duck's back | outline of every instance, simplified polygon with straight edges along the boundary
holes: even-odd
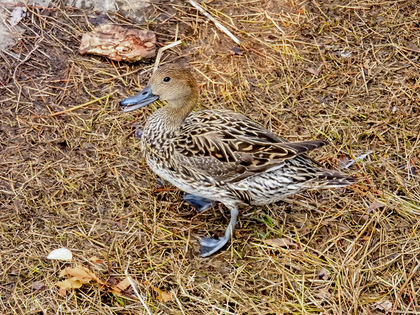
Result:
[[[287,196],[305,189],[314,189],[346,186],[353,182],[351,178],[334,171],[328,171],[320,168],[303,153],[324,145],[325,141],[317,140],[294,143],[288,143],[283,139],[242,115],[226,110],[216,111],[212,109],[189,113],[183,124],[170,141],[170,158],[163,170],[154,170],[166,179],[183,190],[203,197],[216,200],[225,199],[236,199],[242,202],[253,204],[265,204],[277,201]]]

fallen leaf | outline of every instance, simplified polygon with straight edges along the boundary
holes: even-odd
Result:
[[[61,296],[65,296],[67,292],[67,290],[65,289],[60,288],[58,291],[58,292]]]
[[[328,269],[324,268],[322,268],[320,272],[319,271],[318,276],[320,279],[327,280],[330,278],[331,273]]]
[[[161,291],[159,297],[158,295],[157,299],[160,300],[165,303],[171,301],[172,299],[172,297],[170,293],[167,293],[163,291]]]
[[[16,26],[26,15],[26,11],[27,11],[26,7],[22,6],[16,6],[11,13],[11,15],[9,19],[9,22],[12,27]]]
[[[319,302],[323,302],[328,301],[331,297],[331,293],[330,293],[328,288],[322,288],[318,290],[318,291],[315,295]]]
[[[388,301],[384,301],[382,302],[378,302],[373,305],[377,310],[385,311],[387,312],[391,312],[393,308],[393,306],[392,302]]]
[[[316,69],[310,68],[308,68],[305,70],[312,74],[316,76],[318,76],[320,73],[320,71]]]
[[[115,287],[121,290],[122,291],[124,291],[131,285],[129,280],[130,279],[126,278],[125,279],[119,282]]]
[[[128,277],[117,283],[117,280],[112,278],[107,281],[104,280],[99,277],[92,271],[87,268],[80,266],[76,267],[69,267],[61,271],[59,276],[61,277],[70,276],[70,278],[56,283],[56,284],[60,289],[59,294],[65,297],[67,289],[76,289],[81,287],[84,285],[100,285],[102,289],[105,289],[117,295],[130,295],[125,292],[130,285]],[[159,296],[163,296],[162,300],[168,299],[163,293]]]
[[[409,178],[414,177],[418,174],[418,170],[417,169],[416,164],[420,164],[419,163],[418,159],[414,157],[415,158],[411,158],[407,166],[408,174],[408,176]]]
[[[83,34],[79,50],[80,54],[93,54],[107,57],[113,60],[119,61],[136,62],[143,58],[153,58],[156,54],[156,36],[152,31],[146,30],[142,30],[135,28],[122,26],[113,24],[103,24],[96,27],[92,32]]]
[[[380,208],[384,206],[385,205],[377,201],[375,201],[371,203],[367,209],[366,212],[369,213],[378,208]]]
[[[233,47],[230,51],[232,54],[237,55],[243,55],[243,50],[242,52],[241,48],[237,47]]]
[[[338,158],[338,164],[340,167],[341,168],[345,167],[349,162],[350,160],[347,155],[341,154]]]
[[[45,287],[45,284],[43,282],[39,281],[35,281],[34,283],[33,281],[32,288],[35,290],[40,290]]]
[[[117,295],[122,295],[122,291],[124,291],[130,286],[130,282],[127,277],[125,279],[119,282],[118,284],[114,285],[110,284],[110,281],[108,281],[109,288],[111,292]]]
[[[78,279],[77,277],[73,277],[57,283],[56,284],[57,286],[62,289],[73,289],[82,287],[83,284],[89,284],[89,282],[93,279],[87,280],[89,279]]]
[[[299,246],[295,243],[285,238],[279,238],[277,239],[273,239],[265,240],[264,242],[268,245],[275,246],[273,247],[288,248],[297,249],[298,247]]]
[[[172,297],[170,293],[167,293],[152,285],[149,281],[145,281],[144,284],[149,285],[151,286],[154,291],[158,293],[158,296],[155,298],[163,302],[168,302],[172,300]]]
[[[93,263],[96,264],[101,264],[105,261],[104,260],[99,258],[95,256],[93,256],[88,259],[88,260]]]
[[[65,248],[58,248],[60,249],[56,249],[51,252],[50,253],[47,257],[47,259],[58,260],[63,260],[65,261],[72,260],[72,255],[71,251]]]
[[[85,283],[89,283],[89,281],[93,280],[100,284],[105,284],[105,281],[101,280],[98,276],[87,268],[83,267],[77,267],[71,268],[73,267],[69,267],[61,271],[60,276],[61,277],[65,277],[63,276],[68,275],[77,279],[83,282],[88,281]]]

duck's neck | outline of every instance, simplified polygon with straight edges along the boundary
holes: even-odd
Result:
[[[172,101],[165,106],[157,110],[150,118],[155,121],[155,124],[158,123],[161,130],[166,133],[169,133],[177,131],[183,123],[185,119],[189,114],[191,112],[197,101],[197,97],[192,97],[187,99]]]

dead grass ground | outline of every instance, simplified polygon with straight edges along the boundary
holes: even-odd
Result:
[[[360,183],[345,190],[306,193],[274,205],[245,209],[238,224],[235,239],[229,249],[208,259],[199,259],[197,241],[207,231],[222,232],[230,217],[222,208],[217,208],[198,216],[181,199],[181,191],[157,186],[155,177],[145,164],[133,133],[133,124],[143,124],[153,107],[127,114],[120,110],[118,101],[145,85],[151,72],[152,61],[130,65],[92,56],[79,56],[77,50],[82,33],[91,29],[95,16],[92,12],[65,8],[60,4],[48,9],[30,9],[22,39],[11,54],[2,53],[0,57],[0,195],[1,201],[0,224],[0,309],[3,314],[147,314],[138,301],[116,297],[94,286],[72,291],[67,297],[59,297],[55,286],[61,269],[79,263],[89,267],[104,278],[121,278],[126,270],[137,280],[151,313],[158,314],[381,314],[390,306],[395,314],[420,314],[419,237],[420,193],[419,177],[420,113],[419,95],[420,7],[417,1],[324,1],[262,0],[238,1],[216,0],[204,6],[244,42],[242,55],[232,54],[234,43],[192,8],[180,1],[160,1],[147,12],[148,20],[141,27],[155,31],[162,46],[182,38],[183,44],[165,54],[164,62],[188,61],[195,70],[202,89],[202,108],[229,108],[243,113],[290,140],[329,139],[332,145],[316,154],[316,158],[327,167],[340,169],[347,158],[373,152],[346,171],[360,178]],[[59,247],[68,247],[77,255],[73,263],[58,263],[45,258],[50,251]],[[165,291],[172,291],[178,299],[161,304],[146,281]],[[265,239],[286,238],[297,244],[297,248],[275,248],[266,244]],[[84,260],[93,255],[107,259],[101,270]],[[81,109],[52,117],[52,113],[93,102]],[[132,24],[121,16],[111,15],[114,22]]]

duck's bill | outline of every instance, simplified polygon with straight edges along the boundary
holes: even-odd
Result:
[[[120,105],[125,107],[123,112],[126,112],[134,110],[143,107],[156,101],[160,98],[159,97],[153,94],[151,90],[150,86],[148,86],[140,92],[130,97],[123,99],[120,103]]]

